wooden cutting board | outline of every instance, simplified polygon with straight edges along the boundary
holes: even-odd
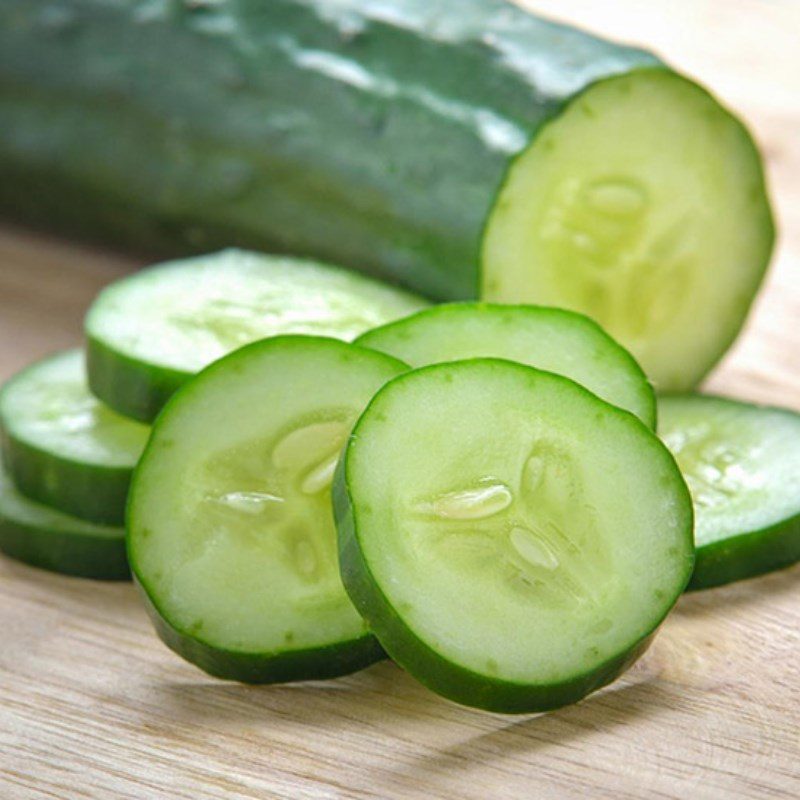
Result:
[[[621,681],[576,706],[543,716],[510,718],[462,709],[430,694],[389,662],[331,683],[255,688],[214,681],[174,656],[156,640],[131,585],[112,585],[59,577],[0,558],[0,800],[23,798],[171,798],[440,798],[448,800],[511,798],[796,798],[800,790],[800,567],[732,586],[683,597],[646,657]],[[800,408],[800,5],[794,0],[707,0],[679,3],[668,0],[542,0],[530,6],[613,37],[649,45],[702,80],[749,119],[765,151],[782,231],[781,244],[767,286],[737,347],[707,383],[710,390]],[[98,288],[136,266],[131,260],[12,229],[0,229],[0,380],[36,357],[79,341],[82,312]]]

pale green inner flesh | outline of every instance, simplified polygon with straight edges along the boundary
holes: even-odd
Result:
[[[390,354],[415,367],[441,362],[477,357],[505,358],[567,376],[609,402],[632,412],[650,427],[655,426],[655,400],[653,392],[643,373],[630,356],[593,324],[581,316],[559,309],[532,307],[527,308],[468,304],[452,304],[433,308],[367,333],[358,342]]]
[[[71,350],[46,359],[30,368],[7,384],[0,396],[0,420],[8,432],[29,445],[65,458],[101,466],[131,468],[135,466],[149,435],[150,427],[116,414],[92,396],[87,387],[83,355],[80,350]]]
[[[635,355],[658,388],[674,390],[692,387],[719,357],[737,331],[765,267],[771,244],[771,221],[757,155],[743,131],[727,113],[699,88],[675,75],[661,71],[629,74],[602,82],[586,91],[543,131],[513,165],[490,218],[484,243],[482,299],[506,302],[532,302],[567,307],[590,315]]]
[[[133,564],[163,615],[176,627],[218,647],[245,652],[275,652],[330,644],[363,636],[367,630],[345,593],[339,576],[330,486],[340,451],[358,414],[379,386],[399,371],[397,362],[345,343],[310,343],[306,347],[274,348],[264,356],[247,355],[197,385],[158,427],[135,486],[130,517]]]
[[[55,531],[79,535],[123,539],[125,530],[121,527],[100,525],[88,522],[30,500],[19,493],[4,469],[0,466],[0,519],[46,532]]]
[[[461,362],[410,375],[379,397],[362,420],[348,456],[348,477],[361,547],[370,571],[396,611],[420,639],[449,660],[487,676],[532,683],[562,680],[589,669],[631,647],[665,613],[686,580],[691,551],[689,498],[665,449],[643,427],[573,386],[546,374],[495,362]]]
[[[695,507],[695,535],[697,546],[702,547],[727,537],[756,531],[800,514],[800,416],[790,412],[744,405],[715,398],[695,397],[665,397],[659,401],[659,433],[676,458],[691,491]]]
[[[138,360],[182,371],[194,372],[231,351],[253,341],[281,334],[313,334],[349,340],[368,329],[425,307],[427,302],[400,290],[346,271],[285,257],[269,256],[229,249],[218,254],[173,262],[133,275],[104,291],[90,310],[87,320],[87,332],[117,351]]]

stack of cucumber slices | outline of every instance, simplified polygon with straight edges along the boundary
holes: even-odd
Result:
[[[71,575],[102,579],[129,578],[123,523],[131,476],[149,436],[149,425],[170,395],[202,367],[243,344],[280,333],[314,333],[350,339],[370,328],[426,307],[426,300],[350,272],[307,260],[228,250],[216,254],[158,265],[112,284],[97,297],[86,318],[87,351],[72,350],[48,357],[17,374],[0,390],[0,427],[3,462],[0,478],[0,550],[29,563]]]
[[[227,252],[158,266],[115,283],[101,293],[86,315],[87,357],[75,350],[48,358],[10,379],[0,394],[4,470],[0,478],[0,549],[24,561],[65,573],[100,578],[135,577],[160,637],[176,652],[214,676],[255,683],[329,678],[349,673],[389,656],[423,684],[458,703],[501,712],[541,711],[571,703],[613,680],[640,656],[685,588],[717,585],[800,560],[800,414],[695,394],[659,399],[637,361],[596,323],[573,311],[537,306],[460,303],[430,307],[421,298],[335,268],[290,258]]]

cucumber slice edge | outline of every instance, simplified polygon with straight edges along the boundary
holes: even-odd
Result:
[[[84,521],[30,500],[17,491],[4,469],[0,467],[0,550],[8,556],[31,566],[73,577],[103,580],[130,580],[131,576],[126,557],[124,529]]]
[[[607,342],[621,362],[635,375],[641,379],[642,385],[648,387],[648,391],[641,396],[643,406],[641,419],[650,429],[655,429],[657,424],[657,403],[654,389],[641,366],[631,353],[607,332],[592,318],[581,312],[553,306],[535,304],[505,303],[494,303],[486,301],[456,301],[438,304],[368,330],[354,340],[356,344],[371,347],[371,340],[380,338],[383,333],[401,329],[412,320],[422,318],[432,318],[460,312],[490,313],[495,309],[511,313],[531,311],[536,314],[575,322],[590,330]],[[562,374],[546,368],[525,364],[539,370],[556,374]],[[451,360],[470,360],[474,357],[465,357]],[[505,357],[493,357],[502,360],[515,361]],[[572,380],[592,392],[578,380]]]

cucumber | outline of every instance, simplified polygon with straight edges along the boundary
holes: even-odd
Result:
[[[128,509],[128,553],[134,575],[143,591],[158,634],[171,649],[213,675],[254,684],[332,677],[355,671],[385,656],[348,599],[339,576],[329,487],[339,452],[358,414],[383,383],[408,367],[389,356],[334,339],[299,335],[275,337],[251,344],[209,366],[175,395],[160,415],[134,477]]]
[[[569,377],[607,401],[634,413],[649,427],[654,428],[656,423],[656,402],[653,390],[642,370],[630,354],[587,317],[562,309],[532,306],[507,306],[479,303],[453,303],[430,308],[364,333],[356,340],[359,344],[388,353],[413,367],[476,357],[494,357],[512,360]]]
[[[89,383],[94,394],[121,414],[150,423],[173,392],[200,369],[236,348],[259,339],[284,333],[318,334],[350,340],[366,329],[423,308],[427,303],[416,296],[356,274],[314,262],[229,249],[219,253],[157,265],[111,284],[98,295],[86,317]]]
[[[294,0],[152,3],[124,0],[4,0],[0,16],[0,209],[19,218],[103,239],[185,254],[231,244],[300,253],[377,273],[440,300],[476,298],[480,285],[484,299],[562,305],[588,312],[635,354],[662,389],[690,385],[706,371],[738,330],[770,254],[773,232],[759,155],[743,126],[711,96],[643,50],[615,44],[541,18],[500,0]]]
[[[77,577],[111,580],[122,580],[130,578],[125,549],[125,533],[123,528],[90,523],[28,499],[19,492],[4,469],[0,467],[0,551],[11,557],[34,566]]]
[[[500,712],[544,711],[575,701],[612,680],[637,659],[689,580],[693,563],[691,498],[673,458],[654,434],[634,416],[603,401],[567,378],[499,359],[478,359],[427,366],[394,379],[378,392],[354,427],[335,478],[334,499],[342,577],[349,596],[392,659],[433,690],[459,703]]]
[[[694,499],[695,519],[696,567],[690,583],[692,589],[706,588],[753,576],[800,561],[800,414],[785,409],[757,406],[716,396],[676,395],[659,399],[659,433],[678,461]]]
[[[122,525],[128,490],[133,470],[149,435],[149,427],[120,416],[107,408],[90,394],[87,387],[83,352],[70,349],[39,361],[13,377],[0,391],[0,430],[4,462],[19,490],[29,498],[84,520],[111,525]]]
[[[766,269],[775,235],[760,162],[748,132],[703,89],[669,72],[656,70],[599,82],[542,129],[535,142],[510,168],[487,226],[483,247],[482,295],[488,300],[534,302],[571,308],[589,314],[633,353],[660,390],[686,390],[697,384],[726,351],[739,332]]]

